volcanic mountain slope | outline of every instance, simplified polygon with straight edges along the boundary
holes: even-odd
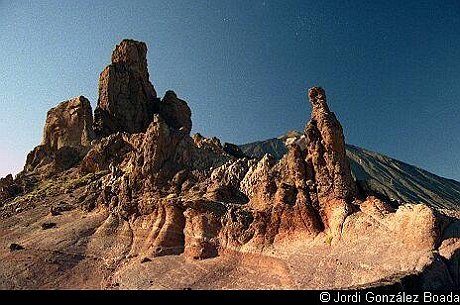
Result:
[[[346,147],[346,153],[350,164],[353,177],[361,191],[367,195],[372,194],[392,201],[396,204],[411,202],[416,203],[424,203],[433,208],[440,209],[447,209],[460,210],[460,183],[454,180],[441,177],[419,168],[386,156],[381,154],[348,144]],[[301,133],[296,131],[292,131],[284,135],[276,138],[240,145],[243,152],[248,156],[259,158],[266,154],[270,154],[274,157],[279,160],[287,153],[288,149],[286,145],[286,141],[292,141],[301,137]]]
[[[354,180],[346,153],[342,126],[328,107],[324,90],[318,86],[307,91],[313,113],[302,136],[288,141],[286,153],[279,161],[267,154],[260,158],[248,158],[237,146],[197,134],[190,136],[192,124],[190,107],[171,90],[160,99],[149,79],[146,57],[147,47],[143,42],[124,40],[113,51],[111,64],[100,74],[98,103],[93,115],[88,100],[82,96],[63,102],[48,112],[42,143],[29,153],[24,170],[14,178],[10,175],[0,180],[0,288],[23,288],[180,289],[245,289],[249,288],[282,289],[369,287],[391,285],[402,288],[459,288],[458,262],[460,243],[458,218],[446,215],[423,204],[405,204],[395,208],[384,200],[365,195]]]

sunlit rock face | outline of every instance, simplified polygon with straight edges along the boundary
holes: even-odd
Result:
[[[71,100],[65,101],[48,111],[44,131],[42,145],[52,150],[58,150],[65,146],[70,147],[85,147],[89,146],[94,136],[92,129],[92,120],[93,122],[92,109],[89,100],[82,96],[80,96]]]
[[[345,218],[351,210],[349,205],[355,196],[355,188],[345,150],[345,144],[342,127],[336,118],[333,112],[330,111],[326,101],[326,95],[324,89],[317,87],[313,87],[308,92],[309,99],[312,106],[312,118],[305,128],[306,144],[308,152],[307,161],[308,167],[312,169],[313,173],[314,182],[323,220],[326,226],[331,226],[337,232],[340,228]]]
[[[41,168],[44,173],[50,174],[67,169],[79,162],[86,153],[94,136],[92,125],[93,119],[91,106],[89,100],[82,96],[73,99],[65,101],[48,111],[44,129],[42,143],[28,154],[24,170],[27,172],[32,172],[37,169]]]

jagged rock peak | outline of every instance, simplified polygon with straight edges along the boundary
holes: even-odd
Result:
[[[309,100],[312,106],[312,118],[316,118],[319,113],[328,113],[330,112],[329,108],[327,104],[325,91],[323,88],[319,87],[313,87],[308,90],[308,94]]]
[[[355,188],[345,150],[345,141],[341,124],[337,119],[334,113],[330,111],[326,101],[326,95],[324,89],[317,87],[313,87],[308,92],[310,102],[312,106],[312,120],[306,125],[305,132],[309,148],[308,152],[313,162],[317,179],[325,180],[319,185],[323,187],[320,192],[332,195],[336,198],[347,199],[353,198],[355,194]]]
[[[171,90],[167,90],[162,100],[158,105],[159,113],[170,127],[179,130],[181,129],[188,134],[189,134],[192,128],[191,110],[185,101],[178,98],[175,92]]]
[[[82,278],[92,278],[86,285],[91,288],[129,288],[147,279],[156,279],[140,288],[213,288],[215,284],[231,288],[268,288],[272,287],[291,288],[352,288],[401,275],[413,278],[415,270],[425,273],[422,288],[428,289],[441,283],[454,286],[453,279],[458,279],[458,222],[450,223],[423,205],[405,205],[396,210],[379,199],[369,197],[364,201],[356,199],[350,168],[345,153],[345,143],[341,125],[327,106],[324,89],[313,88],[308,92],[314,113],[303,134],[291,133],[286,137],[287,154],[278,161],[266,154],[261,160],[246,158],[236,146],[221,143],[216,137],[208,139],[198,134],[190,138],[190,108],[170,90],[162,100],[151,100],[145,90],[149,88],[147,77],[123,62],[109,64],[101,75],[101,93],[96,114],[100,116],[97,126],[110,134],[94,141],[89,147],[74,148],[86,143],[91,110],[82,111],[89,103],[82,97],[62,103],[48,113],[44,142],[27,156],[26,176],[0,178],[0,215],[14,215],[15,226],[10,221],[0,222],[0,231],[7,233],[1,243],[10,243],[10,250],[3,246],[0,277],[0,288],[49,288],[51,282],[63,288],[81,288]],[[31,250],[36,257],[32,262],[33,276],[14,273]],[[82,257],[81,264],[90,268],[63,268],[64,274],[54,272],[61,261],[65,266],[76,255]],[[169,273],[192,274],[189,281],[182,276],[164,278],[165,270]],[[45,226],[56,216],[57,230],[45,230]],[[222,256],[208,263],[187,263],[189,259],[200,260]],[[235,265],[245,271],[247,265],[255,277],[248,279],[248,272],[235,272]],[[216,262],[222,265],[224,272],[215,273]],[[166,262],[165,268],[155,271],[161,262]],[[173,255],[165,260],[156,258],[163,255]],[[28,229],[31,217],[36,225]],[[63,274],[70,281],[59,281]],[[51,207],[51,215],[42,212]],[[83,247],[68,247],[82,243]],[[12,243],[11,238],[24,245]]]
[[[114,64],[118,63],[127,65],[130,69],[138,71],[148,79],[147,54],[147,45],[143,42],[137,41],[130,39],[123,39],[115,48],[112,54],[112,63]]]
[[[27,172],[31,172],[41,168],[48,174],[52,174],[68,168],[72,166],[82,158],[88,149],[94,137],[92,126],[93,121],[92,110],[89,100],[82,96],[81,96],[62,102],[48,111],[43,134],[43,139],[41,145],[37,146],[28,154],[24,170]]]
[[[11,198],[19,194],[22,190],[21,186],[15,183],[15,182],[12,175],[10,174],[3,178],[0,177],[0,202],[6,199]]]
[[[147,49],[145,43],[132,40],[125,39],[116,47],[112,55],[112,63],[103,70],[99,78],[99,96],[97,105],[94,116],[94,129],[98,137],[104,137],[117,132],[124,132],[133,133],[144,132],[152,121],[153,114],[157,112],[156,105],[158,101],[156,92],[153,85],[150,83],[146,57]]]
[[[337,235],[345,218],[350,211],[350,203],[356,196],[356,188],[351,173],[350,165],[346,156],[345,147],[345,141],[342,127],[333,112],[330,111],[326,101],[326,95],[324,89],[317,87],[313,87],[308,92],[309,99],[312,106],[312,118],[305,128],[304,132],[307,142],[307,164],[313,171],[316,188],[322,219],[326,226],[331,228]]]
[[[57,150],[65,146],[72,147],[89,146],[92,139],[93,139],[92,122],[93,121],[92,110],[89,100],[83,96],[79,96],[72,99],[62,102],[48,111],[44,129],[42,145],[52,150]]]

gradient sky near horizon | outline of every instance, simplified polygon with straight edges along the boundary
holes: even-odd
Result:
[[[61,101],[80,95],[88,96],[94,108],[97,98],[98,75],[109,62],[113,47],[125,37],[147,42],[150,77],[160,96],[170,88],[188,102],[193,112],[193,131],[238,144],[275,137],[293,129],[302,130],[311,113],[305,96],[307,88],[318,84],[325,88],[330,106],[343,125],[347,142],[372,150],[421,167],[439,175],[460,180],[460,1],[410,0],[400,1],[276,0],[162,1],[0,1],[0,176],[22,169],[27,153],[40,142],[47,110]]]

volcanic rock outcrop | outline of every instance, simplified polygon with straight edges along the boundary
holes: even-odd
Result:
[[[350,203],[355,197],[355,187],[345,150],[345,144],[342,127],[327,105],[325,92],[322,88],[314,87],[309,90],[308,94],[312,108],[312,118],[305,128],[306,144],[308,152],[307,160],[308,168],[312,170],[309,176],[313,178],[313,181],[316,186],[316,191],[318,200],[325,225],[334,227],[338,229],[345,218],[351,210]]]
[[[147,65],[147,47],[145,43],[127,39],[118,44],[112,54],[112,63],[104,69],[99,78],[99,97],[97,106],[94,116],[94,130],[97,136],[102,137],[109,135],[118,131],[131,133],[144,132],[152,120],[152,116],[156,111],[157,95],[155,90],[149,79],[149,75]]]
[[[186,102],[178,98],[174,91],[169,90],[165,94],[161,102],[158,106],[159,110],[159,113],[170,127],[178,130],[182,129],[186,134],[189,134],[192,128],[191,111]]]
[[[48,111],[45,126],[42,145],[54,151],[56,151],[64,147],[73,147],[77,148],[89,146],[91,141],[94,137],[91,127],[92,123],[92,111],[90,103],[85,97],[80,96],[73,99],[63,102],[54,108]]]
[[[28,154],[26,164],[24,168],[25,172],[31,172],[40,167],[47,166],[50,173],[70,168],[78,162],[86,153],[94,136],[92,129],[93,116],[90,103],[84,96],[80,96],[73,99],[65,101],[48,111],[43,134],[43,139],[41,144]]]
[[[312,107],[312,118],[305,128],[305,134],[307,138],[308,153],[315,173],[315,179],[318,185],[318,195],[321,201],[326,201],[333,198],[348,200],[352,199],[355,195],[355,186],[351,174],[350,167],[345,152],[345,144],[342,127],[332,111],[331,113],[326,102],[326,96],[323,88],[314,87],[309,90],[308,94]]]
[[[22,190],[21,186],[15,183],[15,182],[12,175],[10,174],[3,178],[0,178],[0,202],[7,199],[11,198],[19,194]]]
[[[312,116],[302,135],[288,143],[288,152],[278,161],[268,154],[259,159],[249,158],[236,146],[196,134],[191,136],[191,109],[171,90],[160,101],[148,78],[145,43],[124,39],[114,50],[111,64],[100,75],[99,98],[93,122],[89,102],[82,97],[62,103],[48,112],[43,143],[29,154],[24,172],[15,180],[10,177],[0,180],[2,191],[27,180],[34,184],[0,211],[8,221],[0,229],[4,237],[1,243],[14,241],[25,247],[20,251],[0,252],[0,287],[14,287],[17,283],[30,288],[56,287],[151,288],[195,287],[212,288],[345,288],[380,283],[387,278],[403,278],[416,274],[423,288],[455,287],[455,266],[452,262],[458,255],[458,221],[422,205],[405,205],[397,209],[374,197],[359,198],[345,152],[345,143],[341,125],[328,107],[324,90],[316,86],[308,91],[308,95],[312,108]],[[35,261],[31,273],[15,273],[15,266],[33,255]],[[52,229],[43,230],[43,224],[53,223]],[[427,280],[438,274],[442,274],[437,281]],[[34,276],[33,284],[27,282],[28,276]],[[18,213],[25,213],[26,217],[13,217]],[[13,280],[7,276],[14,273],[18,276]],[[67,208],[56,214],[58,206]]]

